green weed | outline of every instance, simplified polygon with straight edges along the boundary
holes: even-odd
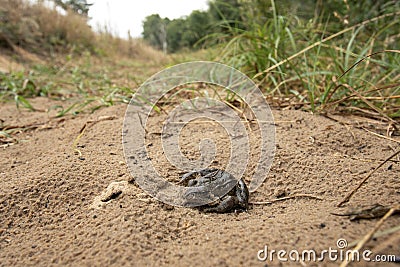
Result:
[[[328,32],[333,28],[329,20],[317,16],[307,21],[289,13],[280,13],[273,0],[268,4],[270,12],[265,15],[269,18],[263,20],[257,19],[253,15],[259,11],[249,9],[250,18],[244,28],[234,27],[229,28],[229,32],[218,36],[213,34],[212,38],[227,40],[218,59],[243,71],[254,79],[267,94],[278,96],[293,96],[303,103],[303,107],[314,112],[323,112],[328,109],[333,109],[371,113],[388,118],[399,117],[400,97],[399,79],[400,75],[400,54],[398,50],[392,48],[398,36],[399,20],[391,19],[399,15],[399,11],[389,12],[347,27],[335,33]]]

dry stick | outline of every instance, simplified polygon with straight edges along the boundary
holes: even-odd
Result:
[[[328,103],[324,106],[327,107],[338,104],[353,97],[357,96],[357,94],[353,93],[351,95],[343,97],[344,98],[331,102]],[[398,86],[400,86],[400,83],[396,83],[394,84],[393,84],[377,88],[372,89],[364,92],[366,94],[373,92],[382,90]],[[383,99],[390,98],[398,98],[396,97],[383,97]],[[371,99],[372,98],[364,97],[367,99]]]
[[[249,123],[255,123],[259,122],[266,123],[270,123],[273,125],[277,124],[278,123],[294,123],[297,121],[293,120],[283,120],[279,121],[277,120],[272,121],[258,120],[254,121],[248,120]],[[195,121],[185,122],[176,121],[174,122],[168,122],[171,124],[197,124],[210,123],[214,123],[214,121],[210,120],[193,120]],[[232,123],[239,122],[236,120],[224,120],[222,121],[228,123],[228,122]],[[246,122],[246,120],[241,120],[242,122]]]
[[[386,251],[387,253],[387,249],[393,247],[393,244],[400,244],[400,235],[399,233],[395,234],[391,233],[391,234],[384,238],[382,238],[380,242],[375,245],[374,244],[373,250],[375,255],[380,254],[385,254]],[[400,257],[399,253],[394,253],[396,254],[394,259],[390,259],[389,262],[400,263]],[[375,240],[376,236],[379,232],[376,232],[372,238]]]
[[[394,96],[389,96],[375,97],[371,96],[373,97],[364,97],[365,99],[370,100],[381,100],[396,99],[400,99],[400,95],[392,95]]]
[[[142,127],[147,135],[148,131],[145,127],[144,127],[142,119],[139,113],[140,112],[137,112],[137,116],[138,116],[141,127]]]
[[[371,175],[375,172],[387,162],[389,161],[400,153],[400,150],[399,150],[393,154],[386,159],[381,163],[376,168],[369,172],[367,176],[359,183],[357,187],[350,192],[337,206],[337,207],[341,207],[344,203],[348,202],[350,199],[359,188],[368,180]]]
[[[354,258],[354,254],[360,250],[373,236],[374,234],[389,217],[396,211],[400,208],[400,206],[395,206],[397,207],[392,207],[376,224],[372,230],[366,235],[364,236],[354,249],[354,250],[351,251],[349,259],[346,256],[346,259],[341,263],[340,267],[345,267],[350,263],[350,259],[352,262]]]
[[[385,118],[389,121],[393,122],[395,125],[397,122],[388,116],[380,110],[380,109],[376,107],[356,90],[349,85],[347,84],[342,84],[341,86],[345,87],[350,90],[355,94],[366,104],[372,109],[376,111],[380,115]]]
[[[72,145],[73,150],[78,154],[79,158],[83,157],[81,152],[77,147],[77,145],[80,139],[83,135],[87,127],[88,123],[85,123],[83,127],[81,129],[78,136],[75,139]]]
[[[383,237],[384,236],[395,233],[399,231],[400,231],[400,225],[395,226],[386,230],[375,233],[372,237],[373,238]],[[353,242],[352,242],[349,244],[348,244],[347,248],[351,248],[357,245],[361,240],[357,240]]]
[[[117,117],[111,116],[101,116],[96,120],[90,120],[85,123],[81,129],[80,128],[79,134],[75,139],[72,145],[72,147],[73,151],[77,153],[79,157],[82,157],[82,153],[81,152],[77,147],[77,145],[81,137],[84,135],[85,131],[89,126],[90,125],[92,126],[97,123],[101,121],[108,120],[113,120]]]
[[[380,114],[367,109],[361,108],[359,108],[355,106],[349,106],[348,109],[350,110],[354,110],[362,113],[364,114],[360,116],[364,116],[364,117],[376,120],[382,120],[382,116]]]
[[[244,117],[244,120],[247,124],[250,130],[251,131],[252,131],[251,129],[251,125],[249,120],[246,116],[244,112],[245,112],[245,109],[241,110],[233,105],[227,101],[222,101],[227,105],[231,107],[231,108],[235,110],[239,113]],[[235,122],[238,123],[240,119],[240,117],[238,121]]]
[[[271,201],[259,202],[249,202],[249,204],[256,205],[264,205],[271,204],[276,202],[283,201],[290,199],[298,198],[303,197],[311,198],[320,200],[324,200],[320,197],[308,194],[296,194],[298,195],[289,196],[276,199],[270,200]]]
[[[397,140],[393,138],[379,134],[369,130],[363,127],[361,128],[366,131],[367,131],[367,132],[379,137],[382,138],[395,142],[400,143],[400,140]]]
[[[333,157],[342,158],[348,158],[354,160],[365,162],[374,162],[381,161],[379,162],[385,161],[382,159],[377,159],[371,158],[365,157],[367,158],[361,158],[352,156],[342,155],[333,155]],[[390,161],[395,163],[399,163],[400,161],[395,159],[392,159],[388,161]],[[356,175],[358,174],[353,174]]]
[[[253,78],[256,78],[264,73],[266,73],[295,58],[300,55],[317,46],[340,35],[356,28],[378,20],[387,17],[400,14],[400,11],[399,11],[391,13],[382,15],[362,22],[350,27],[343,30],[325,38],[307,47],[295,54],[287,58],[272,66],[260,73],[256,74]]]
[[[19,130],[23,131],[32,130],[36,129],[40,127],[49,127],[51,126],[47,126],[50,124],[51,120],[50,120],[46,122],[32,123],[24,125],[3,125],[3,127],[0,127],[0,130]],[[59,123],[65,120],[65,118],[61,118],[63,119],[55,120],[56,123]],[[53,128],[55,127],[50,127]]]

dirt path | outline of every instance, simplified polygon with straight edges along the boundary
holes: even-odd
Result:
[[[327,118],[299,111],[275,111],[277,147],[275,159],[266,181],[250,198],[252,202],[299,194],[311,194],[324,199],[297,198],[262,206],[256,204],[246,213],[208,214],[192,209],[169,207],[148,196],[133,183],[126,183],[133,180],[126,168],[121,141],[121,130],[126,106],[119,105],[99,110],[94,114],[52,119],[45,113],[21,111],[17,113],[13,103],[0,106],[0,119],[7,125],[36,125],[29,131],[15,135],[20,142],[0,149],[0,266],[50,266],[54,265],[81,266],[161,266],[271,266],[269,261],[262,262],[257,259],[258,252],[268,246],[269,250],[305,250],[315,249],[318,253],[325,249],[337,249],[336,241],[342,237],[350,243],[363,237],[376,223],[377,219],[352,222],[345,217],[333,216],[331,212],[345,212],[351,207],[367,206],[373,204],[392,205],[400,202],[399,163],[398,158],[380,168],[343,208],[336,208],[336,204],[374,167],[400,147],[398,143],[377,137],[356,126],[362,125],[376,131],[383,129],[379,123],[351,118],[353,125],[348,126]],[[366,247],[377,254],[400,254],[400,233],[397,233],[373,239]],[[81,156],[75,155],[72,145],[85,123],[96,120],[88,125],[78,144]],[[400,216],[392,216],[380,230],[390,229],[400,224]],[[163,174],[178,178],[174,169],[158,161]],[[51,106],[50,100],[38,98],[32,102],[39,106]],[[203,131],[193,129],[190,133],[194,141]],[[104,191],[108,188],[117,192],[112,199]],[[152,154],[162,153],[153,145]],[[326,260],[324,265],[337,265]],[[162,121],[162,115],[152,119]],[[338,117],[343,122],[349,118]]]

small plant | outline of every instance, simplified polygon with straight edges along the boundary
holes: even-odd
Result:
[[[21,71],[19,72],[15,72],[8,75],[0,72],[0,100],[4,100],[8,99],[13,98],[18,108],[22,106],[29,109],[34,110],[33,106],[30,103],[26,98],[29,97],[33,97],[38,95],[37,87],[31,73],[26,74]]]

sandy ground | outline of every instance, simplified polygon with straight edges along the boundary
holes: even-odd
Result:
[[[13,103],[0,105],[0,116],[3,126],[31,126],[29,130],[13,135],[18,141],[2,139],[0,154],[0,266],[233,266],[272,266],[289,265],[275,260],[260,261],[256,255],[267,246],[269,250],[315,250],[318,254],[330,248],[337,249],[337,239],[344,238],[349,244],[360,239],[374,227],[379,219],[351,221],[346,217],[334,216],[331,212],[343,213],[352,208],[364,207],[377,203],[388,205],[400,204],[399,157],[395,158],[381,167],[355,194],[343,208],[335,207],[370,171],[399,148],[399,132],[392,136],[397,142],[378,137],[366,131],[363,127],[384,135],[386,125],[363,118],[335,117],[335,120],[297,110],[273,111],[276,124],[276,155],[267,179],[259,189],[250,195],[250,202],[268,201],[279,197],[309,194],[323,199],[300,197],[265,205],[251,205],[248,212],[221,214],[203,213],[194,209],[167,206],[147,195],[137,185],[126,168],[121,139],[122,126],[126,106],[120,105],[102,109],[92,114],[55,118],[44,112],[17,111]],[[365,246],[375,254],[400,254],[400,233],[396,232],[375,238]],[[160,136],[148,136],[149,149],[161,174],[175,181],[180,177],[177,171],[157,155],[163,154],[157,142]],[[400,225],[400,216],[394,214],[382,225],[380,232]],[[323,266],[336,266],[340,263],[326,260],[322,262],[297,262],[290,265]],[[204,132],[202,127],[194,125],[185,134],[195,140]],[[38,98],[32,102],[37,106],[47,107],[56,104],[46,99]],[[77,155],[72,145],[86,123],[86,128],[77,145],[81,155]],[[189,155],[196,156],[197,147],[189,144],[185,147]],[[163,120],[163,116],[152,116],[153,126]],[[367,266],[382,266],[378,263],[371,262]],[[399,266],[394,263],[388,263],[383,266]],[[224,163],[224,155],[216,164]],[[365,262],[352,265],[365,266]]]

